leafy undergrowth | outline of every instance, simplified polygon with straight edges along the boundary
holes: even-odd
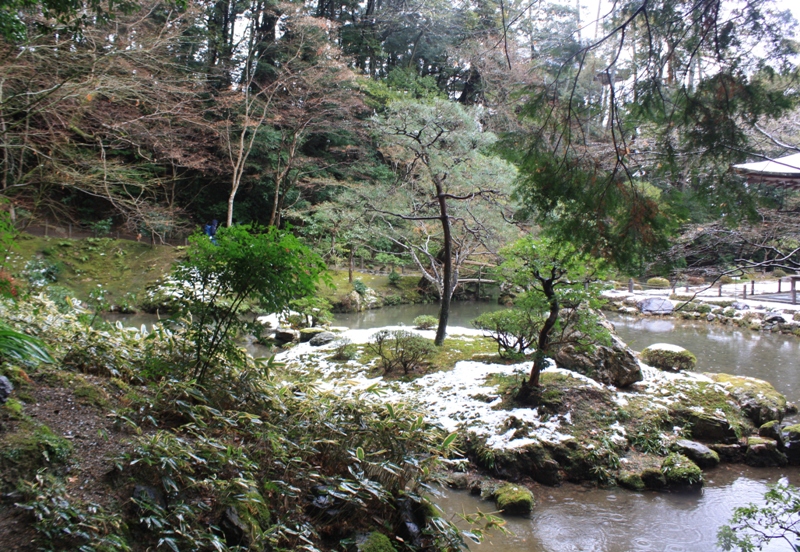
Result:
[[[19,329],[37,335],[49,345],[57,363],[37,366],[3,363],[2,373],[14,381],[15,398],[0,410],[0,472],[5,500],[0,517],[0,540],[23,550],[303,550],[354,549],[358,537],[377,530],[390,537],[396,549],[460,549],[461,536],[424,497],[433,470],[454,442],[404,403],[377,401],[371,388],[345,396],[301,381],[282,381],[280,365],[248,358],[237,366],[215,358],[215,369],[202,387],[186,377],[191,360],[182,326],[157,327],[150,333],[118,327],[92,328],[81,323],[74,312],[58,313],[55,303],[42,296],[17,304],[0,303],[0,316]]]

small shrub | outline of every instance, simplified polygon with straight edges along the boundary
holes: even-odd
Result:
[[[108,218],[94,222],[88,224],[89,229],[97,236],[103,236],[108,235],[111,231],[112,223],[112,219]]]
[[[660,277],[654,277],[647,280],[647,285],[651,287],[658,288],[670,288],[670,283],[668,279]]]
[[[347,361],[354,360],[358,354],[358,349],[356,345],[352,343],[349,339],[344,338],[336,342],[336,348],[334,349],[334,353],[331,358],[332,360],[341,361]]]
[[[62,268],[61,263],[52,261],[42,258],[36,258],[28,262],[23,272],[24,276],[33,287],[42,287],[57,280]]]
[[[402,304],[403,300],[402,296],[398,295],[390,295],[383,298],[384,306],[394,306]]]
[[[734,279],[731,276],[727,275],[723,275],[718,279],[718,283],[721,284],[730,284],[734,283]]]
[[[415,328],[423,330],[428,330],[433,328],[438,325],[438,320],[436,317],[429,315],[421,315],[412,320]]]
[[[355,279],[353,282],[353,287],[354,289],[358,294],[363,296],[367,291],[367,287],[365,283],[360,279]]]
[[[787,274],[784,270],[783,270],[778,268],[773,270],[772,275],[775,278],[782,278],[788,275]]]
[[[402,368],[403,372],[407,374],[422,367],[428,358],[434,353],[435,349],[433,342],[405,330],[382,330],[373,335],[373,341],[367,345],[367,350],[378,356],[380,365],[386,373]]]
[[[401,275],[399,273],[392,271],[388,276],[389,284],[395,287],[399,286],[400,283],[402,279]]]
[[[705,284],[705,280],[703,277],[697,276],[690,276],[688,277],[687,278],[687,283],[692,286],[701,286]]]

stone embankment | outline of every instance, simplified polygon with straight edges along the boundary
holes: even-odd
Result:
[[[696,320],[725,325],[731,325],[756,331],[773,332],[800,336],[800,306],[766,300],[736,299],[699,294],[669,294],[665,291],[655,296],[653,292],[635,293],[617,290],[609,290],[602,296],[608,301],[604,310],[636,316],[659,316],[676,318],[686,320]]]

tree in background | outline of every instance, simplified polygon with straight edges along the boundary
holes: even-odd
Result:
[[[487,148],[496,140],[492,134],[482,131],[474,112],[455,103],[442,100],[433,100],[428,102],[398,101],[389,105],[386,114],[375,120],[375,127],[381,142],[381,151],[396,170],[396,183],[387,189],[368,191],[368,209],[378,217],[387,230],[384,234],[409,254],[426,279],[435,287],[440,299],[440,311],[435,343],[440,346],[445,339],[451,298],[459,280],[459,270],[469,257],[481,251],[492,252],[494,241],[502,231],[498,226],[502,224],[505,199],[516,173],[512,166],[487,153]]]
[[[586,250],[609,257],[626,268],[640,267],[644,258],[666,247],[667,240],[694,211],[712,216],[753,214],[754,196],[729,170],[730,162],[742,161],[751,150],[748,130],[796,106],[798,72],[791,60],[798,47],[791,37],[790,17],[773,9],[770,2],[738,3],[711,0],[690,4],[674,0],[656,0],[616,5],[604,33],[558,64],[552,78],[528,87],[529,99],[524,114],[531,118],[534,130],[526,137],[517,134],[510,143],[509,154],[518,161],[523,177],[519,193],[534,214],[558,236],[580,241]],[[524,140],[527,148],[520,157],[518,145]]]

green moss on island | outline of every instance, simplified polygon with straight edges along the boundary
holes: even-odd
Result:
[[[376,531],[370,533],[364,542],[358,546],[359,552],[396,552],[396,550],[389,538],[385,535]]]
[[[702,471],[698,466],[687,457],[678,453],[672,453],[665,458],[661,465],[661,470],[669,486],[686,487],[699,487],[703,485],[704,479]]]

